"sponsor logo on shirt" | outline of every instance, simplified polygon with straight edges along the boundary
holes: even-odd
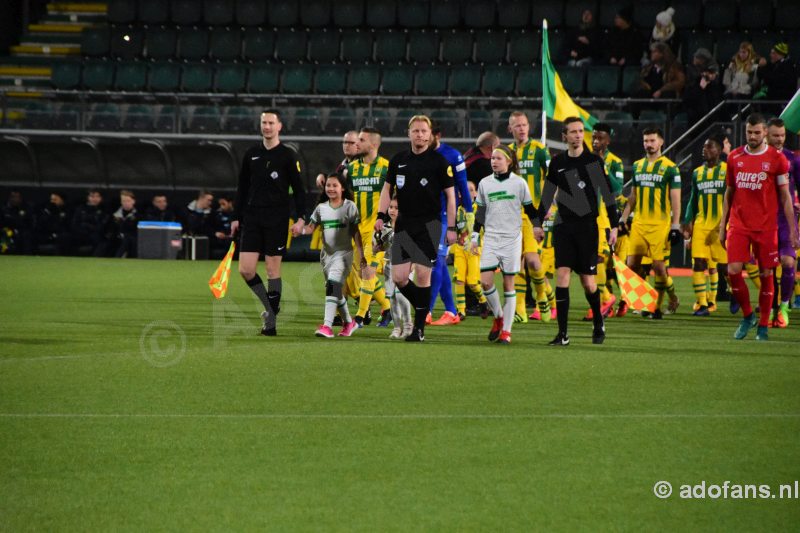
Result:
[[[396,184],[398,188],[399,189],[403,188],[403,187],[405,183],[405,176],[403,175],[397,175],[396,178]]]
[[[763,187],[763,183],[767,178],[767,172],[762,172],[758,173],[752,172],[737,172],[735,177],[737,189],[761,190]]]

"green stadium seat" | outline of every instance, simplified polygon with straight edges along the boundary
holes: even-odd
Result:
[[[82,109],[80,104],[69,103],[65,103],[60,106],[57,114],[53,119],[52,127],[55,129],[66,130],[77,130],[80,122],[80,118],[82,114]]]
[[[408,122],[412,116],[416,114],[416,110],[406,109],[399,109],[396,114],[392,129],[388,134],[395,136],[406,136],[408,131]]]
[[[353,109],[344,107],[346,108],[332,108],[329,113],[328,118],[325,124],[324,133],[331,135],[342,135],[346,132],[355,128],[356,126],[356,113]]]
[[[163,24],[169,22],[169,3],[164,0],[139,0],[138,9],[138,22],[149,25],[156,24]]]
[[[775,27],[782,30],[789,30],[796,31],[797,29],[798,20],[800,20],[800,3],[794,2],[778,1],[775,12]],[[790,49],[790,53],[796,57],[798,54],[798,49]]]
[[[144,46],[144,34],[141,28],[129,26],[118,26],[111,29],[110,54],[114,57],[124,59],[133,59],[141,56]]]
[[[494,27],[496,18],[497,2],[490,0],[472,0],[463,4],[463,12],[464,24],[467,28],[480,29],[484,29]]]
[[[763,57],[768,57],[770,51],[776,40],[775,34],[769,31],[764,32],[754,32],[750,34],[749,38],[754,47],[756,53]],[[788,42],[789,46],[790,52],[800,49],[797,41],[800,40],[800,33],[798,33],[795,42]],[[721,57],[720,62],[721,65],[725,65],[725,59]]]
[[[639,120],[641,123],[650,124],[654,124],[663,127],[667,119],[667,115],[662,111],[647,109],[645,109],[640,113]]]
[[[550,56],[554,64],[566,63],[568,52],[567,48],[568,44],[568,34],[564,31],[556,29],[557,30],[549,30],[548,33]]]
[[[81,33],[81,51],[82,55],[90,57],[99,57],[108,56],[110,49],[110,29],[105,25],[100,27],[86,27]]]
[[[603,120],[607,122],[632,122],[633,118],[632,114],[628,112],[618,111],[612,111],[607,113]]]
[[[442,29],[457,28],[460,24],[460,2],[457,0],[439,0],[431,3],[430,12],[430,18],[429,22],[432,27]]]
[[[246,89],[249,93],[258,94],[273,94],[278,92],[279,86],[279,70],[277,66],[268,64],[258,64],[250,67]]]
[[[134,22],[136,19],[136,0],[109,0],[107,7],[107,13],[108,21],[115,24],[126,24]]]
[[[475,54],[475,61],[482,64],[496,64],[504,61],[506,56],[506,37],[505,33],[489,29],[476,33]]]
[[[246,69],[243,65],[235,63],[221,63],[217,67],[214,79],[214,85],[213,87],[215,92],[232,93],[240,93],[245,89],[247,73]]]
[[[396,0],[369,0],[366,5],[366,26],[371,29],[381,29],[394,27],[396,24],[396,13],[398,9]]]
[[[338,59],[340,54],[340,40],[341,34],[335,30],[320,29],[311,32],[309,40],[309,56],[310,60],[316,63],[329,63]]]
[[[702,47],[713,52],[714,46],[714,35],[707,31],[701,30],[699,31],[695,31],[684,34],[681,47],[681,59],[684,64],[688,64],[696,50]]]
[[[352,94],[358,94],[365,95],[378,94],[380,90],[380,72],[377,66],[371,65],[352,66],[348,70],[348,92]]]
[[[245,59],[252,61],[263,61],[274,57],[275,33],[271,31],[265,31],[261,28],[253,27],[249,27],[245,29],[243,44],[243,55]]]
[[[267,4],[262,0],[237,0],[235,14],[236,23],[242,26],[255,27],[259,27],[265,24],[267,13]]]
[[[207,29],[194,27],[179,31],[178,57],[187,60],[198,60],[204,58],[208,55],[209,37],[209,33]]]
[[[527,0],[506,0],[498,7],[498,24],[500,28],[521,28],[527,26],[531,20],[530,7],[530,2]]]
[[[771,28],[772,20],[773,3],[769,0],[749,0],[739,4],[739,27],[743,29],[759,30]],[[794,24],[797,24],[797,19]]]
[[[181,82],[181,90],[185,92],[200,93],[211,92],[214,76],[214,69],[211,65],[204,63],[190,63],[182,65]]]
[[[597,7],[597,2],[594,0],[573,0],[569,2],[568,7],[564,13],[564,25],[568,28],[577,28],[581,23],[583,12],[587,9],[591,11],[594,16],[596,21],[598,13]]]
[[[85,89],[97,91],[105,91],[111,89],[113,83],[114,73],[114,64],[110,62],[102,60],[87,61],[84,65],[82,76],[82,84]]]
[[[449,93],[454,96],[475,96],[480,93],[481,85],[481,70],[479,65],[467,65],[463,66],[455,67],[451,70],[450,77]]]
[[[52,67],[51,82],[52,86],[56,89],[64,90],[75,89],[80,85],[81,79],[81,64],[77,61],[62,61],[57,63]]]
[[[148,89],[153,92],[174,92],[178,90],[180,83],[180,65],[173,62],[164,61],[153,63],[149,65],[148,78]]]
[[[459,137],[463,135],[464,131],[464,120],[457,110],[450,109],[437,109],[432,111],[430,117],[434,123],[440,127],[442,132],[442,137]]]
[[[641,68],[637,66],[624,66],[622,73],[622,93],[626,96],[631,96],[639,90],[641,75]]]
[[[300,108],[295,111],[294,118],[291,129],[293,134],[301,134],[316,135],[322,133],[322,127],[321,129],[322,119],[320,110],[312,108]]]
[[[117,64],[114,88],[118,91],[142,91],[146,88],[147,74],[147,67],[144,62],[129,61]]]
[[[407,65],[396,65],[382,68],[381,84],[383,93],[387,95],[407,95],[411,93],[413,86],[414,68]]]
[[[364,18],[364,11],[363,0],[337,0],[335,8],[332,10],[333,20],[333,25],[338,28],[357,28],[363,26]]]
[[[729,29],[736,27],[736,8],[737,4],[728,0],[706,0],[705,4],[703,20],[703,27],[709,29]]]
[[[281,92],[291,94],[306,94],[311,92],[312,86],[313,68],[309,65],[299,64],[301,65],[292,65],[284,67],[281,77]]]
[[[420,64],[431,63],[438,60],[439,54],[439,36],[438,32],[421,30],[420,32],[415,34],[413,39],[409,40],[409,61]]]
[[[467,132],[468,138],[475,138],[481,133],[485,131],[492,131],[493,127],[492,122],[492,116],[489,111],[481,109],[468,110],[467,119],[469,131]]]
[[[210,25],[230,25],[234,20],[234,0],[204,0],[203,11],[203,18],[206,23]]]
[[[167,28],[163,26],[151,27],[147,29],[145,35],[145,42],[144,55],[151,59],[169,59],[175,57],[177,48],[177,31],[173,28]]]
[[[329,26],[331,21],[331,4],[330,0],[306,0],[300,12],[300,20],[301,26],[311,28],[320,28]]]
[[[528,66],[533,64],[540,58],[541,40],[541,35],[539,31],[515,30],[509,34],[509,62],[521,66]]]
[[[586,82],[587,88],[587,94],[592,97],[607,97],[615,95],[619,92],[621,73],[620,68],[615,66],[590,66],[587,70],[587,78]]]
[[[202,5],[199,0],[170,0],[170,12],[173,23],[184,26],[188,26],[200,23],[203,12]]]
[[[347,70],[340,65],[321,65],[316,68],[314,79],[315,92],[318,94],[344,94],[346,90],[347,78]]]
[[[122,123],[122,128],[124,131],[137,132],[149,132],[153,130],[154,126],[154,109],[150,106],[139,104],[133,104],[128,106],[127,110],[125,111]]]
[[[446,94],[447,90],[447,70],[440,67],[432,66],[426,66],[415,69],[415,91],[418,96],[441,96]]]
[[[656,16],[666,8],[665,0],[637,0],[632,4],[634,9],[633,16],[633,22],[634,26],[648,30],[651,30],[655,23]]]
[[[382,64],[387,63],[394,63],[405,60],[406,55],[406,33],[389,29],[375,33],[375,61]]]
[[[307,56],[307,33],[304,31],[299,31],[282,29],[277,32],[275,41],[276,41],[275,47],[277,59],[284,62],[291,62],[305,60]]]
[[[221,115],[218,107],[214,106],[197,106],[190,115],[182,115],[182,130],[189,133],[219,133],[221,122]]]
[[[427,0],[404,0],[401,8],[397,13],[397,25],[402,28],[417,29],[427,27],[429,23],[429,6],[430,2]]]
[[[540,67],[533,67],[519,70],[517,78],[516,90],[516,94],[521,97],[530,98],[537,98],[542,96],[542,73]]]
[[[356,64],[368,61],[372,58],[373,42],[373,37],[371,32],[357,30],[346,30],[342,33],[341,42],[341,58],[344,62]]]
[[[365,109],[362,118],[362,123],[358,126],[369,126],[378,129],[383,135],[391,131],[391,114],[388,110],[379,108]]]
[[[159,111],[155,119],[154,127],[154,131],[164,133],[174,133],[177,129],[177,107],[170,105],[163,105]]]
[[[482,91],[484,95],[489,96],[503,97],[513,95],[515,88],[515,79],[516,69],[508,66],[492,65],[484,68],[483,85]],[[535,67],[524,67],[528,69]]]
[[[509,135],[508,126],[508,121],[511,111],[505,110],[499,113],[496,120],[495,127],[494,131],[501,137]],[[534,116],[530,113],[528,113],[529,119],[535,120]],[[532,134],[535,126],[531,123],[531,132]]]
[[[458,30],[446,32],[442,34],[442,60],[447,63],[452,64],[462,64],[471,60],[473,52],[473,45],[472,34],[466,31]]]
[[[242,35],[239,29],[232,29],[219,27],[213,29],[211,32],[209,50],[209,54],[212,59],[223,61],[230,61],[242,57]]]
[[[88,116],[87,130],[96,131],[116,131],[120,129],[121,124],[120,115],[120,109],[118,105],[114,103],[99,103],[92,106]]]
[[[268,4],[268,20],[271,25],[279,27],[292,27],[298,25],[299,21],[299,2],[296,0],[282,0],[280,1],[270,1]]]
[[[258,120],[259,112],[248,107],[240,106],[235,106],[228,109],[223,122],[222,130],[228,133],[243,134],[250,134],[258,131]]]
[[[737,52],[742,41],[751,41],[750,35],[743,33],[726,31],[716,35],[716,52],[715,56],[720,64],[726,67],[728,63]]]
[[[699,28],[702,22],[702,3],[695,0],[673,0],[669,3],[675,10],[673,17],[673,22],[678,30],[695,29]]]
[[[617,13],[623,8],[632,4],[629,0],[603,0],[599,2],[599,9],[597,13],[595,13],[597,22],[600,27],[609,29],[614,27],[614,21]]]
[[[531,13],[531,20],[534,28],[541,28],[543,19],[547,20],[550,29],[559,27],[563,25],[564,4],[564,0],[538,0],[532,4]]]

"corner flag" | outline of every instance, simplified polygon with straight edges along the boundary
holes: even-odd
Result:
[[[224,297],[226,293],[230,274],[231,264],[235,250],[235,242],[232,242],[229,250],[219,265],[209,281],[209,287],[215,298],[219,299]]]
[[[614,254],[613,260],[619,286],[623,298],[633,310],[646,310],[652,313],[655,312],[658,295],[657,291],[628,267]]]

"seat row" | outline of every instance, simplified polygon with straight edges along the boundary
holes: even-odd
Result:
[[[754,0],[637,0],[536,0],[440,0],[433,2],[424,0],[241,0],[109,0],[108,20],[119,23],[173,24],[186,25],[194,24],[290,27],[299,26],[310,28],[376,28],[507,28],[540,27],[542,19],[546,18],[552,27],[578,27],[584,9],[592,10],[601,27],[612,27],[616,13],[632,3],[632,23],[641,28],[653,27],[656,14],[671,5],[676,10],[674,20],[678,28],[718,28],[766,29],[772,27],[791,29],[800,16],[800,7],[793,1]]]

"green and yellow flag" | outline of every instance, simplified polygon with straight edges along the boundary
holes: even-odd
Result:
[[[615,254],[613,260],[618,282],[623,299],[627,302],[630,308],[637,310],[646,310],[652,313],[656,310],[658,294],[656,290],[624,264]]]
[[[554,67],[550,56],[547,25],[547,21],[544,19],[542,37],[542,61],[543,107],[547,117],[554,120],[561,121],[569,117],[574,116],[580,117],[584,125],[586,143],[591,148],[591,134],[594,125],[598,120],[574,102],[564,88],[560,78]]]
[[[235,251],[235,242],[232,242],[229,250],[210,279],[209,282],[209,287],[215,298],[219,299],[224,297],[227,290],[233,256]]]

